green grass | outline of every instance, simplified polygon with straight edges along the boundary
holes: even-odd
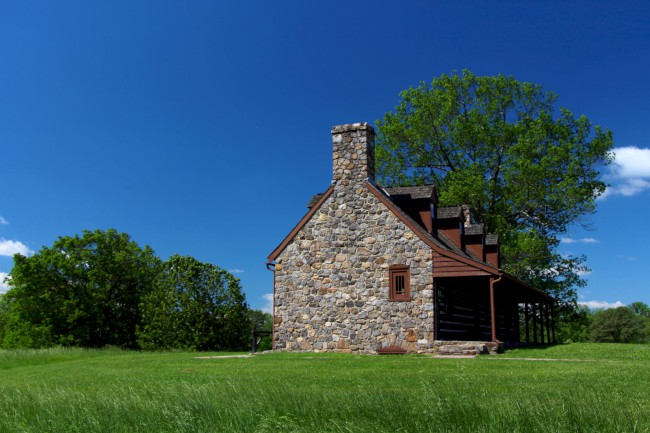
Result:
[[[248,358],[198,359],[194,353],[142,353],[113,350],[95,351],[57,349],[34,351],[0,351],[0,432],[332,432],[619,432],[650,431],[650,345],[573,344],[541,348],[512,350],[497,356],[484,356],[473,359],[435,359],[424,356],[362,356],[339,354],[297,354],[275,353]]]

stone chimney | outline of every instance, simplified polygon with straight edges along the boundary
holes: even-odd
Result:
[[[367,179],[374,180],[375,173],[374,154],[374,140],[375,134],[374,130],[367,122],[341,125],[332,127],[333,157],[333,182],[340,182],[344,185],[361,182]]]

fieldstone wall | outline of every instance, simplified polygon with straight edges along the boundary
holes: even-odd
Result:
[[[336,126],[332,128],[333,156],[333,182],[339,182],[344,186],[354,183],[364,182],[367,178],[374,180],[375,173],[374,152],[374,142],[375,134],[374,130],[371,126],[365,123],[359,123]]]
[[[339,351],[361,353],[373,353],[385,346],[399,346],[411,352],[434,352],[432,250],[392,213],[367,187],[365,178],[374,176],[374,162],[370,153],[374,154],[374,131],[366,124],[336,126],[332,131],[334,147],[334,176],[332,193],[276,259],[275,284],[274,350],[321,351]],[[410,267],[410,301],[389,301],[389,265],[405,264]]]

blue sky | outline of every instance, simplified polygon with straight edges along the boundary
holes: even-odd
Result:
[[[130,234],[139,245],[150,245],[162,259],[179,252],[235,272],[241,280],[251,306],[265,309],[273,280],[264,265],[266,256],[276,247],[307,210],[305,206],[311,196],[326,189],[331,178],[331,125],[364,121],[373,123],[397,104],[399,91],[442,74],[467,68],[480,75],[503,73],[559,93],[559,104],[615,132],[616,164],[603,174],[612,187],[598,203],[598,213],[586,219],[592,229],[572,228],[561,245],[561,252],[588,255],[588,286],[580,291],[580,301],[596,307],[643,301],[650,304],[650,287],[644,271],[650,260],[650,230],[646,221],[650,211],[650,6],[645,2],[397,2],[289,1],[267,2],[20,1],[0,3],[0,275],[11,271],[13,252],[29,254],[65,236],[88,230],[113,228]]]

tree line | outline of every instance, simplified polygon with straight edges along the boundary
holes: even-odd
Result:
[[[112,346],[130,349],[161,350],[175,349],[208,351],[249,349],[251,328],[268,326],[270,315],[249,308],[239,279],[215,265],[198,261],[194,257],[174,255],[167,260],[161,260],[148,245],[142,248],[126,234],[110,229],[83,232],[81,236],[61,237],[50,247],[44,247],[31,257],[15,254],[13,268],[7,280],[9,290],[0,297],[0,347],[5,349],[62,346],[97,348]]]
[[[650,307],[642,302],[634,302],[627,306],[608,309],[598,309],[592,310],[585,306],[580,306],[572,313],[562,318],[558,325],[558,341],[565,342],[632,343],[650,343]]]

